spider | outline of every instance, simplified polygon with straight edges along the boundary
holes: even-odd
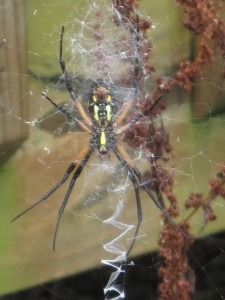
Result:
[[[70,119],[77,122],[83,130],[87,132],[92,136],[88,145],[83,148],[77,155],[74,161],[71,163],[61,179],[53,187],[31,206],[16,216],[12,221],[13,222],[20,217],[47,199],[66,182],[70,175],[72,176],[64,199],[58,211],[58,217],[56,223],[53,239],[53,250],[55,250],[57,234],[61,218],[69,198],[77,180],[85,166],[95,151],[101,157],[107,156],[112,151],[125,170],[133,186],[135,194],[137,211],[137,223],[134,236],[127,252],[127,256],[131,251],[135,241],[142,219],[142,212],[140,198],[140,187],[145,191],[150,198],[161,211],[167,220],[173,223],[179,231],[183,230],[173,221],[158,199],[154,195],[146,186],[143,178],[138,168],[132,162],[128,154],[115,137],[122,133],[128,128],[136,123],[151,112],[160,99],[156,100],[150,109],[134,117],[132,121],[127,124],[121,126],[131,107],[133,99],[129,100],[122,108],[118,114],[113,93],[110,85],[102,79],[98,79],[93,82],[89,96],[89,101],[88,112],[86,112],[81,103],[81,99],[72,86],[71,79],[68,74],[63,56],[63,45],[64,25],[61,31],[59,53],[59,63],[64,77],[66,88],[70,97],[73,101],[74,107],[81,114],[82,121],[75,119],[64,107],[57,104],[43,92],[42,95],[59,111],[65,115]],[[139,60],[137,55],[134,65],[134,90],[137,91],[137,77],[139,69]],[[139,25],[138,27],[139,20],[137,15],[137,26],[136,30],[137,36],[137,43],[139,40]]]

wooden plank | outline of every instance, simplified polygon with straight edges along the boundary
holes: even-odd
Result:
[[[26,35],[26,31],[24,19],[26,3],[25,1],[10,0],[8,1],[1,1],[0,5],[1,23],[1,33],[0,40],[1,44],[0,51],[1,58],[0,67],[0,82],[1,104],[1,110],[2,116],[0,120],[1,133],[0,138],[0,150],[1,152],[0,161],[4,160],[8,157],[19,147],[21,143],[28,135],[28,130],[23,120],[26,120],[27,116],[24,112],[27,111],[28,104],[27,99],[27,58]]]

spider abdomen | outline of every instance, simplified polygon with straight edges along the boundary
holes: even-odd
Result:
[[[100,125],[98,126],[103,126],[103,127],[108,125],[108,123],[110,123],[112,119],[112,114],[111,105],[102,101],[99,101],[93,104],[93,117],[94,121],[98,123]]]

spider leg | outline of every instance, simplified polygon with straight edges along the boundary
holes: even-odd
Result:
[[[154,195],[146,186],[144,180],[144,179],[141,174],[137,167],[131,162],[131,159],[127,153],[122,146],[118,145],[117,148],[118,153],[119,153],[124,160],[126,164],[128,164],[133,173],[136,175],[142,187],[151,199],[155,204],[161,211],[166,219],[168,221],[175,226],[178,231],[183,235],[186,240],[189,240],[189,237],[185,233],[179,226],[172,218],[167,212],[159,200]]]
[[[139,24],[139,17],[137,13],[136,18],[136,32],[135,30],[136,38],[136,49],[134,65],[134,71],[133,69],[134,75],[133,87],[134,89],[134,95],[129,99],[127,101],[122,108],[117,117],[114,123],[115,126],[117,126],[121,124],[127,115],[129,111],[132,106],[134,98],[137,96],[138,84],[138,77],[140,66],[140,39],[139,35],[140,31]]]
[[[77,166],[73,176],[70,182],[67,192],[61,205],[58,212],[58,216],[55,228],[53,240],[53,249],[55,252],[56,239],[60,222],[61,218],[67,203],[74,186],[77,179],[80,175],[85,165],[88,161],[94,151],[94,149],[93,147],[89,147],[88,151],[86,153],[83,157],[79,164]]]
[[[74,104],[77,109],[81,115],[82,117],[89,127],[92,127],[92,122],[88,115],[86,113],[81,103],[79,98],[76,94],[71,84],[71,81],[66,70],[66,67],[62,52],[63,52],[63,42],[64,26],[62,26],[61,34],[60,39],[60,48],[59,61],[62,71],[64,75],[65,82],[67,90],[71,98],[74,102]]]
[[[72,119],[71,115],[60,105],[57,104],[43,92],[41,93],[43,97],[44,96],[57,110],[61,112],[69,118]]]
[[[49,191],[45,194],[36,202],[31,206],[25,210],[23,211],[15,217],[13,218],[11,222],[13,222],[26,213],[31,210],[38,205],[49,198],[50,196],[51,195],[67,180],[70,174],[74,169],[75,167],[75,163],[71,163],[61,180]]]
[[[127,124],[117,129],[115,129],[116,134],[120,134],[124,132],[126,130],[131,126],[135,124],[151,113],[152,110],[154,109],[161,99],[161,96],[159,96],[152,105],[149,109],[139,114],[135,117]],[[132,103],[131,101],[127,104],[131,107]],[[116,125],[118,124],[115,121]]]
[[[122,107],[116,118],[115,122],[114,123],[115,128],[121,124],[127,115],[132,106],[133,102],[133,98],[131,98],[126,101],[126,102]],[[120,134],[120,129],[116,129],[116,133],[118,131]],[[122,127],[123,129],[123,126]]]
[[[135,177],[133,172],[128,163],[116,148],[112,148],[112,150],[115,154],[117,158],[124,167],[126,170],[129,178],[133,184],[135,193],[137,210],[137,223],[134,235],[132,241],[131,245],[130,245],[126,255],[128,256],[132,249],[140,227],[142,219],[142,213],[140,197],[139,190],[139,184]]]
[[[61,34],[60,39],[60,50],[59,61],[62,71],[64,75],[66,86],[69,93],[72,99],[76,102],[76,101],[78,98],[73,89],[71,85],[71,81],[67,73],[64,59],[63,58],[62,52],[63,46],[63,42],[64,26],[62,26]]]
[[[140,47],[140,27],[139,16],[137,13],[136,18],[136,32],[135,30],[136,38],[136,50],[134,66],[134,80],[133,84],[134,92],[134,96],[125,103],[117,117],[114,123],[115,127],[121,124],[127,115],[127,114],[132,107],[133,101],[136,96],[137,96],[138,88],[138,77],[140,69],[141,54]],[[146,116],[149,115],[161,99],[160,95],[154,102],[150,108],[134,117],[132,121],[118,129],[116,128],[115,129],[116,134],[119,134],[123,132]]]
[[[137,95],[138,83],[138,77],[140,66],[140,34],[139,36],[140,32],[139,20],[139,16],[137,13],[136,18],[136,51],[134,67],[134,85],[135,95]]]
[[[26,213],[31,210],[38,205],[49,198],[55,191],[63,185],[68,178],[69,176],[76,166],[78,161],[83,157],[87,150],[86,146],[77,156],[77,160],[71,163],[64,175],[58,183],[50,190],[46,193],[37,201],[31,206],[25,210],[23,211],[15,217],[13,218],[11,222],[13,222]]]
[[[42,91],[42,94],[56,109],[61,112],[65,115],[70,119],[75,120],[83,130],[89,133],[91,133],[91,131],[84,123],[77,119],[74,119],[62,106],[57,104],[50,98],[44,93]]]

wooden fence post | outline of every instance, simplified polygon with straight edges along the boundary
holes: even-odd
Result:
[[[26,7],[26,0],[0,0],[0,162],[2,162],[9,158],[11,155],[21,144],[28,137],[28,131],[27,126],[23,120],[27,120],[28,116],[27,77],[27,45],[26,28],[27,24]]]

